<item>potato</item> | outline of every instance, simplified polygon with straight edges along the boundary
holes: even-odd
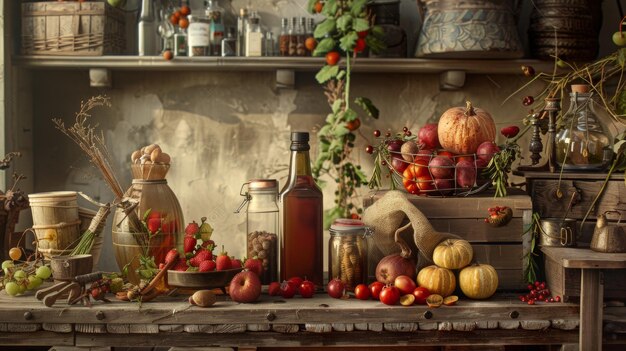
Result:
[[[150,158],[152,162],[156,163],[158,159],[161,154],[161,149],[159,148],[155,148],[150,154]]]
[[[145,147],[144,153],[149,155],[157,148],[161,149],[160,148],[159,145],[155,144],[151,144],[151,145]]]
[[[135,150],[131,155],[131,159],[132,163],[137,163],[137,162],[140,158],[142,154],[140,150]]]
[[[189,303],[201,307],[209,307],[216,303],[216,296],[212,291],[208,290],[199,290],[194,293],[189,299]]]
[[[170,158],[169,154],[165,153],[161,152],[163,153],[160,153],[155,162],[155,163],[162,164],[169,164],[171,160],[171,156]]]

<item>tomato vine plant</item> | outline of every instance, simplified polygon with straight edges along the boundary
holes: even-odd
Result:
[[[318,131],[319,151],[313,166],[313,175],[321,185],[320,177],[327,175],[334,179],[337,184],[335,195],[335,206],[324,215],[326,228],[335,218],[346,217],[361,213],[360,206],[353,201],[356,189],[367,183],[367,178],[359,166],[352,161],[351,156],[355,144],[356,132],[361,124],[361,118],[353,106],[359,106],[370,118],[378,118],[379,112],[371,100],[365,97],[357,97],[351,101],[351,71],[357,55],[367,49],[377,52],[385,47],[381,39],[383,32],[381,28],[373,25],[373,20],[367,8],[367,0],[308,0],[308,12],[321,14],[326,17],[317,26],[314,32],[314,37],[318,41],[313,56],[326,56],[326,64],[320,69],[315,78],[323,86],[331,111]]]

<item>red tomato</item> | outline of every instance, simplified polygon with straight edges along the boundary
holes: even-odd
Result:
[[[403,184],[405,188],[409,193],[414,194],[419,194],[420,188],[416,181],[423,177],[431,177],[428,168],[428,161],[423,160],[419,159],[421,160],[416,160],[414,164],[409,165],[403,173]]]
[[[321,13],[323,9],[324,4],[321,1],[317,1],[314,5],[314,9],[315,13]]]
[[[362,31],[357,33],[359,38],[363,39],[366,38],[369,33],[369,30],[364,30],[366,31]]]
[[[287,280],[287,282],[295,287],[296,291],[297,293],[300,287],[303,282],[303,279],[300,277],[294,276]]]
[[[346,128],[351,131],[354,131],[360,127],[361,123],[360,118],[359,120],[358,118],[354,120],[349,122],[346,124]]]
[[[280,287],[280,293],[283,298],[292,298],[295,296],[296,292],[296,287],[288,282],[284,280]]]
[[[335,65],[339,62],[340,58],[340,54],[338,52],[334,51],[331,51],[326,54],[326,63],[331,66]]]
[[[431,176],[427,175],[428,176],[421,176],[417,178],[416,183],[421,193],[422,192],[426,192],[431,191],[435,189],[435,185]]]
[[[425,305],[426,303],[426,299],[430,296],[430,292],[427,288],[423,287],[418,287],[414,289],[413,294],[415,297],[415,303]]]
[[[384,284],[380,282],[374,282],[369,285],[369,288],[371,295],[372,298],[378,300],[381,292],[384,287]]]
[[[380,294],[380,301],[387,305],[393,305],[397,304],[400,298],[400,292],[396,287],[392,286],[385,286]]]
[[[356,53],[360,53],[364,51],[366,47],[366,43],[364,39],[362,38],[358,38],[355,44],[354,51]]]
[[[305,298],[312,298],[315,292],[315,285],[311,281],[305,280],[301,283],[301,284],[299,288],[299,292],[302,297]]]
[[[356,298],[362,300],[366,300],[370,299],[370,295],[371,295],[370,291],[367,285],[363,284],[360,284],[355,287],[354,291],[355,295]]]

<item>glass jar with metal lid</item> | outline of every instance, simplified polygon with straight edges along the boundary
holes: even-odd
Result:
[[[329,274],[329,280],[336,278],[340,279],[345,284],[346,290],[353,291],[355,286],[362,283],[366,284],[368,277],[368,266],[367,261],[368,251],[367,238],[371,233],[370,228],[365,226],[362,221],[353,219],[336,219],[330,227],[328,270]]]
[[[240,195],[245,197],[244,201],[236,212],[240,212],[246,205],[246,228],[247,232],[246,241],[246,251],[248,259],[256,257],[262,260],[263,270],[260,278],[262,283],[265,284],[278,280],[278,240],[277,236],[279,223],[279,208],[277,203],[278,193],[278,182],[274,179],[254,179],[242,185]]]
[[[210,21],[208,17],[195,15],[189,15],[189,25],[187,30],[188,50],[188,54],[190,57],[199,56],[208,56],[210,52],[209,50],[210,38]]]

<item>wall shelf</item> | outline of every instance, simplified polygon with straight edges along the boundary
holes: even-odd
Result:
[[[98,68],[114,70],[144,70],[167,71],[203,70],[212,71],[268,71],[281,70],[306,71],[316,71],[325,63],[323,58],[253,57],[210,57],[176,58],[171,61],[166,61],[160,56],[143,57],[135,56],[110,56],[88,57],[64,56],[13,56],[13,64],[19,67],[30,69],[89,69]],[[526,59],[514,60],[472,60],[450,59],[417,59],[413,58],[399,59],[375,58],[359,58],[353,70],[357,72],[384,73],[440,73],[450,71],[463,71],[469,74],[521,74],[520,66],[525,65],[532,65],[537,72],[550,72],[553,68],[553,62]]]

